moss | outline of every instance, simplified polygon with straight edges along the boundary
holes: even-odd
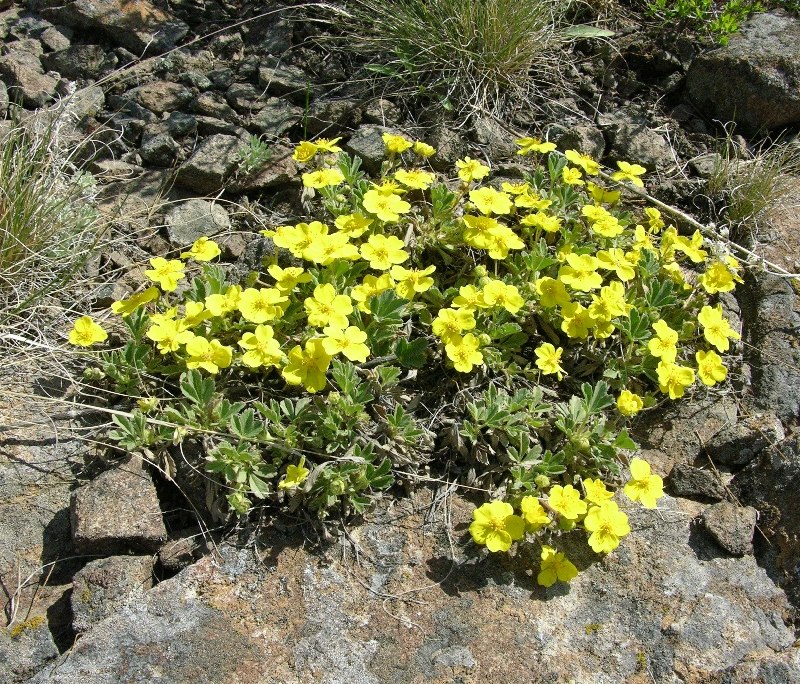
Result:
[[[602,623],[592,623],[585,625],[584,630],[587,635],[593,634],[599,631],[603,627]]]
[[[35,616],[26,621],[15,624],[6,630],[11,638],[17,638],[26,630],[33,630],[43,625],[46,621],[43,616]]]

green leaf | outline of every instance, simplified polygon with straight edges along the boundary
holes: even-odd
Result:
[[[180,388],[183,395],[188,398],[191,402],[200,407],[204,407],[208,405],[213,397],[215,389],[215,384],[213,378],[204,378],[198,370],[192,369],[183,373],[180,378]]]
[[[615,36],[615,32],[595,26],[587,24],[580,24],[566,28],[563,32],[565,36],[578,39],[587,38],[607,38]]]
[[[425,364],[427,355],[426,351],[428,344],[426,339],[422,338],[415,339],[417,340],[409,341],[402,339],[398,340],[394,347],[394,353],[402,366],[409,368],[422,368]]]
[[[582,384],[581,389],[584,399],[583,404],[588,416],[597,413],[614,404],[614,398],[608,394],[608,386],[606,382],[602,381],[598,381],[593,387],[587,383]]]
[[[244,440],[255,440],[262,434],[263,426],[255,420],[255,412],[251,407],[242,412],[232,416],[230,420],[230,429],[233,434]]]
[[[637,449],[637,445],[629,436],[627,429],[623,428],[617,436],[611,445],[619,449],[633,450]]]
[[[619,327],[629,342],[633,343],[646,340],[651,336],[650,331],[650,320],[648,316],[640,312],[637,308],[633,308],[628,317],[621,320]]]
[[[678,300],[673,293],[673,283],[669,280],[660,281],[654,280],[651,284],[650,288],[646,295],[646,301],[649,307],[654,309],[674,305]]]
[[[390,325],[394,324],[398,325],[402,323],[402,317],[406,304],[406,300],[399,298],[393,290],[387,290],[376,296],[370,300],[370,310],[376,322]]]

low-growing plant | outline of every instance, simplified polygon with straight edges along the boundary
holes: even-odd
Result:
[[[720,2],[716,0],[647,0],[647,12],[668,22],[682,22],[693,30],[713,36],[721,44],[727,44],[730,36],[738,31],[742,23],[756,12],[764,11],[764,5],[757,0],[727,0]]]
[[[240,168],[239,166],[240,173],[246,176],[259,170],[271,159],[271,151],[269,145],[265,142],[258,135],[251,134],[248,138],[247,146],[242,149],[239,154]]]
[[[623,495],[652,509],[662,493],[662,482],[646,462],[626,455],[635,447],[625,427],[629,418],[667,398],[674,400],[725,381],[727,370],[721,357],[738,337],[714,299],[740,281],[738,263],[699,234],[682,235],[655,209],[622,202],[625,185],[643,186],[644,167],[623,162],[608,176],[591,157],[533,138],[518,139],[519,154],[533,162],[524,177],[491,179],[491,168],[468,156],[458,161],[453,178],[442,178],[426,167],[435,150],[423,142],[385,133],[386,157],[379,178],[371,179],[361,169],[360,160],[343,153],[335,140],[303,141],[295,150],[312,219],[264,231],[278,249],[245,283],[227,282],[216,243],[203,237],[177,258],[153,257],[146,289],[111,306],[127,328],[118,347],[104,352],[90,376],[104,375],[114,390],[140,396],[138,408],[114,418],[113,440],[168,467],[175,444],[205,472],[211,510],[245,514],[259,502],[312,512],[316,517],[361,512],[403,472],[404,480],[425,479],[425,470],[449,462],[496,498],[475,510],[472,539],[495,553],[527,540],[542,544],[541,584],[570,579],[577,570],[556,548],[560,535],[581,528],[594,552],[609,553],[631,529],[616,497],[626,463],[631,473]],[[89,317],[82,317],[69,335],[72,343],[87,347],[106,340],[106,331]]]

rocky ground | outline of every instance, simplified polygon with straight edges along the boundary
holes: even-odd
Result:
[[[800,591],[800,442],[796,431],[800,414],[800,307],[792,280],[755,269],[727,306],[741,313],[743,370],[728,395],[697,399],[640,420],[636,435],[657,472],[667,474],[670,494],[656,512],[640,510],[632,517],[634,532],[616,552],[598,563],[574,550],[582,574],[567,587],[539,588],[529,569],[534,559],[486,556],[466,541],[473,501],[447,482],[382,506],[333,541],[308,538],[309,530],[289,520],[254,523],[231,531],[202,529],[183,498],[135,458],[104,468],[84,436],[88,418],[73,408],[57,415],[44,400],[2,407],[0,454],[0,567],[7,625],[0,633],[0,684],[60,682],[507,682],[787,684],[800,681],[800,652],[794,642]],[[28,7],[0,2],[0,109],[15,101],[32,110],[63,98],[90,167],[102,184],[101,205],[131,237],[96,263],[97,278],[118,273],[97,299],[100,308],[139,285],[144,259],[210,234],[219,239],[230,268],[246,273],[258,259],[257,229],[296,211],[300,184],[289,146],[305,135],[344,136],[347,148],[373,167],[380,165],[384,127],[421,136],[439,148],[443,165],[469,152],[500,162],[513,154],[512,135],[490,118],[476,120],[469,136],[445,123],[410,121],[403,102],[348,87],[349,64],[322,49],[295,10],[184,0],[157,6],[143,0],[31,0]],[[703,214],[709,207],[699,199],[718,147],[720,121],[737,120],[736,133],[748,136],[800,124],[800,21],[775,13],[756,16],[725,48],[711,50],[687,38],[623,27],[608,45],[581,40],[572,48],[573,92],[514,115],[513,125],[524,132],[535,125],[562,147],[577,147],[603,160],[627,159],[650,169],[654,194]],[[797,189],[764,221],[756,242],[759,253],[793,271],[800,256]],[[270,141],[270,158],[249,174],[243,164],[251,133]],[[22,390],[59,399],[62,393],[25,379]],[[268,15],[228,29],[263,11]]]

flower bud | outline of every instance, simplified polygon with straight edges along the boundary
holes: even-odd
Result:
[[[543,474],[539,474],[534,478],[534,482],[536,486],[539,490],[546,490],[551,486],[551,481],[549,477]]]

